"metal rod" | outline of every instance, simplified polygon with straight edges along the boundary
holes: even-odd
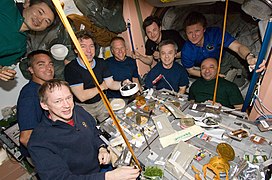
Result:
[[[218,82],[219,76],[221,65],[223,50],[224,45],[224,41],[226,29],[227,14],[228,8],[228,0],[226,0],[225,12],[224,17],[223,27],[222,34],[222,39],[221,43],[220,54],[218,63],[218,67],[216,76],[216,80],[214,90],[213,101],[213,105],[215,105],[216,101],[217,90],[218,86]]]
[[[52,0],[56,8],[58,14],[61,20],[73,42],[74,43],[76,48],[83,60],[85,65],[90,73],[91,77],[92,77],[101,97],[110,115],[113,120],[116,127],[120,133],[124,140],[128,148],[131,153],[134,160],[139,169],[142,170],[140,163],[137,158],[127,138],[118,121],[119,121],[116,117],[106,96],[103,92],[95,75],[86,56],[83,51],[79,43],[71,26],[63,10],[59,0]]]
[[[151,149],[150,145],[147,140],[146,136],[144,132],[144,128],[141,128],[140,130],[144,137],[146,143],[149,150],[151,151]]]
[[[255,68],[253,72],[252,78],[248,89],[244,103],[241,111],[244,112],[245,112],[252,98],[253,92],[255,88],[256,83],[259,77],[259,73],[256,73],[256,71],[259,67],[259,66],[262,62],[264,58],[267,51],[268,46],[271,38],[272,28],[272,18],[269,19],[266,30],[263,41],[260,52],[258,56],[257,62],[256,63]]]
[[[134,52],[135,52],[133,40],[132,36],[131,27],[130,20],[128,20],[127,25],[128,30],[131,44],[132,50]]]

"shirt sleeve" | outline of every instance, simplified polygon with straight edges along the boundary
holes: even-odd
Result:
[[[83,82],[82,80],[84,79],[81,77],[81,73],[79,73],[76,69],[71,66],[70,65],[69,67],[70,63],[66,66],[65,67],[64,74],[65,80],[69,83],[70,87],[71,85],[82,84]],[[72,61],[71,63],[73,63]]]
[[[211,28],[211,29],[217,38],[217,44],[219,44],[220,45],[222,41],[222,29],[218,27],[215,27]],[[229,46],[235,39],[230,33],[226,32],[225,31],[224,43],[224,47],[227,47],[225,48],[229,47]]]
[[[18,99],[17,107],[17,116],[18,124],[20,128],[20,131],[28,130],[32,130],[33,129],[38,125],[41,120],[42,110],[39,103],[39,98],[34,96],[29,95]]]
[[[187,86],[189,83],[188,75],[187,72],[183,66],[179,65],[180,69],[179,67],[180,71],[179,69],[180,75],[179,87]]]
[[[135,59],[132,59],[133,69],[133,75],[131,75],[135,78],[139,78],[138,67]]]
[[[229,46],[232,42],[236,40],[232,35],[227,32],[225,32],[224,45],[224,47],[229,47]]]
[[[148,88],[152,88],[153,86],[152,81],[153,81],[152,77],[153,77],[152,69],[147,75],[145,81],[145,87]]]
[[[195,100],[194,89],[194,82],[189,89],[189,93],[188,100],[190,101],[191,100]]]
[[[43,110],[42,109],[40,106],[40,103],[39,98],[37,92],[35,94],[34,91],[37,90],[38,92],[38,88],[34,88],[33,86],[33,89],[29,88],[25,89],[23,88],[21,91],[17,104],[17,114],[16,112],[19,128],[20,126],[20,131],[29,130],[33,129],[34,128],[40,123]]]
[[[182,65],[186,68],[192,68],[194,65],[194,61],[192,59],[192,48],[189,47],[189,43],[187,42],[186,42],[183,47],[182,50],[182,59],[181,57]]]
[[[150,40],[148,39],[145,44],[145,51],[146,49],[145,55],[150,56],[152,56],[154,52],[155,50],[156,52],[156,45],[154,45],[154,43]]]
[[[107,78],[112,77],[112,74],[110,70],[109,69],[107,64],[108,64],[106,61],[102,60],[100,60],[102,72],[103,74],[102,75],[103,79]]]
[[[179,32],[175,30],[173,30],[173,33],[172,33],[174,37],[173,41],[174,40],[177,44],[178,48],[178,51],[181,51],[182,48],[185,42],[185,41],[181,36]]]
[[[56,180],[62,179],[69,180],[73,180],[75,179],[80,180],[95,179],[100,180],[104,180],[105,178],[105,173],[96,173],[81,175],[73,174],[70,170],[66,162],[57,154],[53,152],[46,148],[44,148],[38,143],[34,143],[36,144],[31,144],[28,148],[31,155],[31,157],[35,165],[38,174],[41,179]]]
[[[86,118],[90,120],[89,121],[91,127],[94,131],[94,137],[96,137],[97,138],[95,142],[95,146],[97,149],[98,151],[101,144],[105,144],[101,139],[99,136],[100,136],[98,129],[96,127],[97,123],[96,125],[96,121],[93,116],[82,108],[82,110],[88,118]]]
[[[244,102],[244,100],[242,95],[241,92],[236,84],[232,83],[231,82],[229,88],[228,92],[229,100],[231,105],[236,105],[245,103]]]

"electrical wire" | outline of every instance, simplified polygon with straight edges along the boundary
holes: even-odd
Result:
[[[263,78],[262,78],[265,72],[264,71],[260,74],[261,76],[256,84],[256,88],[254,93],[253,96],[251,103],[252,106],[253,102],[255,104],[253,106],[257,113],[262,116],[266,119],[270,119],[269,118],[265,112],[265,110],[270,113],[272,114],[272,111],[267,107],[266,107],[260,97],[259,98],[260,92],[261,82]],[[258,103],[254,102],[255,101],[256,99]]]
[[[255,106],[253,106],[257,113],[266,119],[268,119],[268,116],[262,112],[256,104],[253,105]]]
[[[260,96],[256,95],[255,96],[260,106],[261,110],[263,113],[264,115],[265,113],[264,109],[270,113],[272,114],[272,111],[264,105],[262,101],[259,97]],[[259,106],[256,104],[256,105],[254,104],[255,106]]]

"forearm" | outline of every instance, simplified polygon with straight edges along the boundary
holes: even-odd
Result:
[[[119,90],[121,87],[122,86],[120,81],[111,81],[113,82],[109,83],[106,82],[107,87],[112,90]]]
[[[249,65],[250,64],[251,65],[256,63],[254,59],[255,58],[253,57],[249,57],[249,55],[250,51],[248,47],[240,43],[236,40],[234,41],[229,45],[229,49],[230,49],[238,54],[242,59],[247,61]],[[252,60],[253,58],[253,61],[250,60]]]
[[[97,88],[97,87],[92,88],[83,90],[83,89],[80,90],[73,87],[71,87],[72,91],[77,98],[82,102],[86,101],[87,100],[91,99],[96,96],[99,92]]]
[[[250,52],[249,48],[243,45],[242,45],[238,48],[238,52],[237,53],[242,59],[247,60],[247,57]]]
[[[105,173],[97,172],[81,175],[76,173],[74,173],[69,169],[69,165],[66,162],[59,154],[55,153],[52,152],[51,149],[46,146],[39,146],[39,142],[35,142],[35,146],[31,145],[34,142],[30,142],[29,150],[30,154],[35,166],[35,170],[38,172],[40,179],[56,179],[75,180],[73,179],[80,180],[93,179],[97,180],[101,180],[105,179]],[[85,169],[87,168],[83,167],[81,167]],[[61,169],[61,172],[58,170]]]
[[[4,66],[0,66],[0,80],[7,81],[14,79],[15,75],[16,75],[16,71],[12,69],[7,68],[9,67]]]
[[[141,54],[139,54],[136,56],[136,60],[137,59],[141,61],[145,64],[148,65],[152,65],[153,61],[153,56],[145,56]]]
[[[193,68],[188,68],[187,70],[190,75],[198,77],[201,77],[200,70],[195,69],[192,67]]]
[[[181,58],[181,51],[176,54],[176,58]]]

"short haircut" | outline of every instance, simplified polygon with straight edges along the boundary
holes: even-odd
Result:
[[[159,43],[158,48],[160,52],[162,47],[162,46],[169,45],[169,44],[174,46],[176,53],[178,51],[178,47],[176,43],[174,43],[176,42],[170,39],[167,40],[163,40],[163,41]]]
[[[71,93],[72,95],[72,93],[71,89],[69,85],[66,81],[58,79],[52,79],[48,81],[47,81],[43,84],[40,86],[38,94],[39,94],[40,102],[47,102],[48,98],[47,96],[46,98],[46,92],[48,91],[52,93],[55,88],[61,88],[61,86],[64,86],[68,88]]]
[[[110,42],[110,46],[112,49],[112,43],[115,41],[120,40],[124,42],[125,45],[125,41],[123,37],[117,36],[115,37],[113,37]]]
[[[45,50],[36,50],[31,52],[27,55],[28,63],[28,67],[32,67],[33,63],[35,59],[34,56],[39,54],[43,54],[48,55],[51,59],[52,61],[52,56],[50,52]]]
[[[96,44],[94,36],[89,32],[85,30],[81,30],[76,32],[75,31],[75,35],[78,40],[88,39],[92,39],[93,42],[95,46],[95,48],[97,48],[97,44]],[[75,45],[73,43],[73,48],[76,49]]]
[[[161,19],[160,21],[159,17],[155,16],[148,16],[144,21],[142,27],[146,34],[146,27],[149,26],[154,22],[159,26],[157,27],[161,27]]]
[[[218,63],[217,59],[210,57],[211,58],[207,58],[202,61],[200,67],[200,69],[202,65],[205,61],[209,60],[213,60],[218,68]]]
[[[53,26],[57,24],[55,23],[61,23],[55,19],[59,18],[58,17],[58,15],[54,5],[51,0],[30,0],[29,4],[30,8],[32,5],[43,3],[47,4],[49,8],[50,8],[54,15],[54,20],[50,26],[48,28]]]
[[[183,28],[186,29],[186,27],[197,24],[198,23],[200,23],[205,29],[207,26],[207,21],[205,16],[201,13],[194,11],[192,12],[190,12],[186,17],[183,24]]]

